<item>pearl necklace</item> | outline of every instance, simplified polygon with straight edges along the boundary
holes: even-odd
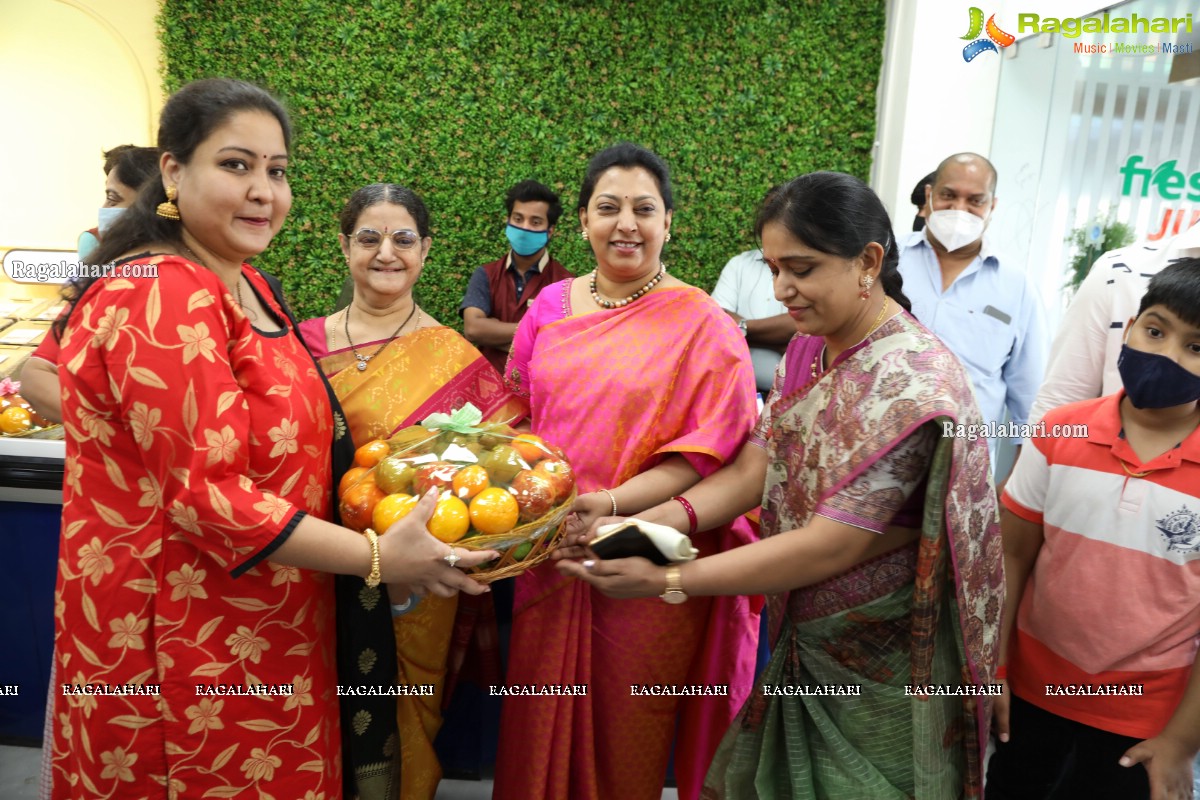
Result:
[[[590,293],[595,303],[605,309],[620,308],[638,299],[650,291],[665,275],[665,265],[660,263],[660,270],[652,279],[632,294],[618,301],[610,301],[601,297],[597,289],[597,271],[592,273],[589,283]]]

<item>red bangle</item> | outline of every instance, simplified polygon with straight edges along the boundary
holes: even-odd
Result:
[[[995,675],[995,679],[999,681],[1007,680],[1007,670],[1006,665],[1001,665],[997,667]]]
[[[689,527],[688,534],[693,535],[697,533],[698,527],[698,519],[694,508],[690,502],[681,496],[674,496],[672,499],[679,502],[684,508],[689,520]]]

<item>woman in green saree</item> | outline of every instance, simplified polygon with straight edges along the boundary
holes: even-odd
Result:
[[[886,210],[862,181],[834,172],[797,177],[764,204],[756,226],[778,297],[798,326],[758,426],[733,463],[639,518],[694,532],[721,524],[761,503],[763,540],[679,566],[660,568],[643,559],[597,560],[585,547],[595,530],[568,538],[559,568],[616,597],[662,596],[667,602],[683,602],[688,595],[770,594],[772,658],[753,694],[726,735],[708,772],[703,798],[973,798],[982,796],[982,768],[991,704],[985,693],[995,667],[1003,586],[999,529],[985,441],[944,436],[945,425],[982,423],[962,366],[942,343],[910,315],[896,268],[897,252]]]

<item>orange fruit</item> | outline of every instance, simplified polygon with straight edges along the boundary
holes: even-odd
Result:
[[[386,496],[377,503],[372,514],[372,528],[380,535],[386,532],[391,525],[408,515],[415,507],[419,498],[403,493],[394,493]]]
[[[537,461],[551,455],[549,448],[541,437],[533,434],[520,434],[512,440],[512,445],[524,460],[532,466]]]
[[[337,495],[339,499],[344,496],[347,490],[353,485],[359,482],[368,474],[369,470],[364,467],[351,467],[343,476],[339,483]]]
[[[489,476],[485,468],[477,463],[464,467],[453,476],[452,483],[453,493],[458,497],[465,500],[471,499],[490,486]]]
[[[348,488],[339,505],[339,510],[343,525],[358,531],[362,531],[371,526],[373,513],[377,504],[387,495],[375,485],[373,481],[364,480]]]
[[[19,406],[11,405],[0,412],[0,433],[7,434],[15,434],[29,430],[33,424],[31,411]]]
[[[354,462],[356,466],[367,467],[375,466],[377,463],[390,454],[390,447],[385,441],[379,440],[373,440],[362,445],[356,450]]]
[[[468,507],[462,500],[451,495],[446,495],[439,500],[433,514],[427,524],[427,528],[432,535],[444,542],[455,542],[464,537],[469,529],[470,525],[470,519]]]
[[[516,500],[509,491],[496,487],[484,488],[472,501],[469,508],[471,523],[477,530],[486,535],[504,533],[512,529],[517,523],[520,509]]]

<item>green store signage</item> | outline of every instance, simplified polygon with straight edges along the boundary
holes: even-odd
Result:
[[[1185,199],[1192,201],[1200,201],[1200,170],[1189,175],[1177,168],[1177,159],[1166,160],[1153,169],[1142,165],[1145,160],[1143,156],[1133,153],[1119,170],[1124,179],[1121,194],[1128,197],[1136,192],[1142,197],[1147,197],[1152,185],[1161,198],[1171,201]]]
[[[1179,33],[1181,29],[1189,35],[1192,31],[1192,14],[1174,18],[1159,17],[1151,18],[1141,17],[1135,13],[1131,17],[1113,16],[1106,12],[1100,17],[1078,18],[1066,18],[1042,17],[1037,14],[1027,13],[1018,14],[1018,33],[1059,33],[1066,38],[1076,38],[1085,33]]]

